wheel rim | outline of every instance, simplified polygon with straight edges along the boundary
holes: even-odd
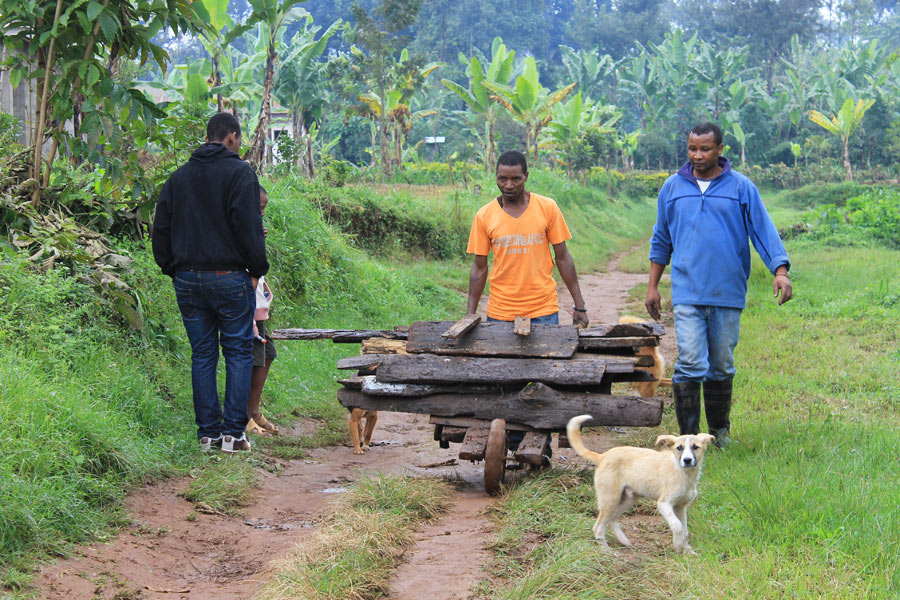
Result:
[[[484,484],[486,492],[490,495],[496,495],[500,493],[501,485],[505,476],[507,447],[505,423],[504,419],[494,419],[491,423],[485,453]]]

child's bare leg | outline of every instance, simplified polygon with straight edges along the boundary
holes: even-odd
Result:
[[[247,411],[249,418],[253,419],[257,421],[261,418],[260,405],[262,393],[269,370],[273,361],[272,359],[266,359],[265,366],[261,367],[254,366],[252,370],[251,379],[251,388],[248,402]]]

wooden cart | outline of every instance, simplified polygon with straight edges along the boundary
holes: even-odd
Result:
[[[566,448],[565,427],[571,417],[589,413],[593,418],[592,425],[623,426],[657,426],[662,419],[662,399],[611,394],[612,382],[653,380],[649,373],[634,367],[652,366],[652,357],[635,354],[634,348],[658,345],[664,327],[651,323],[602,325],[580,330],[572,326],[533,324],[528,321],[482,323],[473,315],[457,322],[418,322],[395,331],[275,330],[274,339],[319,339],[326,337],[338,342],[361,342],[363,354],[338,361],[338,369],[357,371],[343,381],[337,400],[347,408],[427,414],[435,427],[434,438],[443,447],[460,442],[459,459],[484,462],[484,488],[489,495],[499,493],[509,461],[537,468],[549,464],[547,457],[553,432],[560,433],[559,445]],[[525,434],[514,454],[507,454],[507,437],[511,430]]]

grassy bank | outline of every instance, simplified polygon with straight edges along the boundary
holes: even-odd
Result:
[[[70,552],[72,544],[108,537],[125,519],[120,506],[126,490],[154,478],[190,473],[197,478],[185,497],[216,497],[215,506],[227,511],[240,510],[254,472],[235,460],[223,466],[201,457],[195,440],[190,384],[190,354],[170,283],[153,264],[148,245],[122,242],[117,250],[135,258],[134,271],[125,277],[139,293],[141,312],[147,325],[142,332],[129,331],[118,313],[100,300],[76,274],[59,265],[49,273],[36,270],[11,248],[0,241],[0,286],[5,300],[0,305],[0,419],[5,446],[0,459],[0,584],[16,588],[28,583],[34,562]],[[440,260],[417,244],[367,246],[327,221],[321,205],[301,181],[266,181],[271,200],[266,213],[271,271],[268,278],[275,293],[272,327],[388,328],[422,319],[451,319],[462,314],[469,262],[458,253]],[[303,418],[318,420],[318,430],[309,438],[288,438],[261,445],[268,451],[287,458],[301,456],[307,447],[344,441],[346,411],[335,402],[336,360],[359,350],[356,346],[317,342],[286,342],[279,345],[279,357],[269,377],[264,398],[266,413],[281,421]],[[609,201],[596,190],[575,186],[554,176],[534,173],[535,188],[558,199],[576,237],[571,246],[582,271],[597,265],[630,235],[638,236],[646,231],[650,204],[643,201]],[[455,198],[462,198],[457,224],[444,220],[455,191],[425,186],[367,194],[371,201],[419,219],[432,220],[435,230],[448,231],[467,221],[492,192],[481,197],[457,188]],[[364,190],[345,188],[327,192],[351,206]]]
[[[900,390],[900,331],[900,282],[896,267],[900,252],[878,247],[833,248],[807,238],[788,241],[796,299],[778,308],[772,299],[771,276],[757,260],[754,264],[738,348],[733,433],[739,444],[708,455],[698,499],[690,514],[692,545],[702,555],[688,558],[673,553],[667,527],[661,517],[653,516],[649,525],[630,535],[636,548],[605,555],[591,539],[594,494],[586,474],[556,470],[513,489],[499,508],[496,556],[503,582],[502,593],[483,594],[484,598],[666,598],[670,597],[799,598],[831,598],[896,597],[900,591],[900,503],[894,491],[900,470],[895,457],[900,438],[897,413]],[[780,227],[803,215],[775,200],[773,212]],[[675,428],[674,415],[667,412],[660,428],[634,436],[637,443]],[[635,509],[655,514],[651,504]],[[540,544],[523,545],[520,540],[543,540]]]

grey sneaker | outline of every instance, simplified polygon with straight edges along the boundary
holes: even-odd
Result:
[[[223,437],[221,433],[218,436],[214,438],[206,436],[200,438],[199,441],[202,452],[209,452],[213,446],[220,447],[222,443]]]
[[[222,438],[221,449],[222,451],[227,453],[248,452],[251,450],[251,445],[245,434],[242,433],[240,437],[238,437],[227,435]]]

